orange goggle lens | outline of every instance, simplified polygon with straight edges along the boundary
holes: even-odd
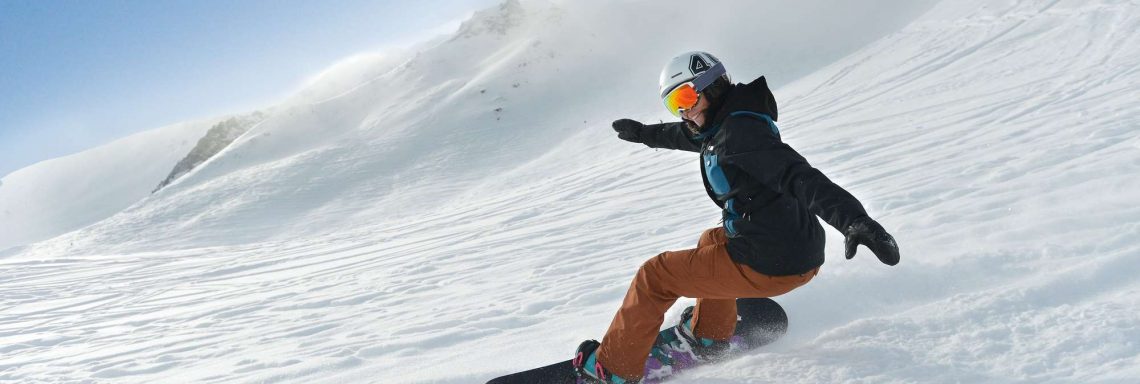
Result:
[[[665,96],[663,100],[666,107],[674,116],[680,117],[682,111],[692,108],[697,104],[699,96],[692,81],[680,85],[673,89]]]

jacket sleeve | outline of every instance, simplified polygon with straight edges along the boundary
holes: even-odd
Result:
[[[672,123],[653,124],[644,126],[639,134],[639,137],[642,143],[652,148],[656,148],[680,150],[695,152],[700,152],[700,143],[692,139],[684,122],[676,122]]]
[[[799,153],[776,137],[771,135],[765,135],[744,145],[746,151],[726,154],[726,162],[735,166],[777,193],[789,193],[807,206],[811,212],[842,233],[856,220],[868,215],[861,203],[847,191],[834,183],[821,172],[809,164]]]

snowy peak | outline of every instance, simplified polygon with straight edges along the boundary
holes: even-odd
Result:
[[[152,193],[157,191],[172,183],[198,166],[205,162],[224,149],[231,143],[255,125],[263,120],[265,115],[259,111],[248,115],[229,118],[211,127],[184,158],[177,163],[169,175],[159,183]]]
[[[462,23],[451,40],[470,38],[487,34],[506,36],[508,32],[523,24],[527,11],[518,0],[506,0],[497,7],[478,11],[474,13],[472,17]]]

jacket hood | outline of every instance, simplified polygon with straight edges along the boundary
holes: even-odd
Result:
[[[739,83],[733,86],[725,96],[721,104],[714,113],[713,125],[719,125],[731,113],[739,111],[749,111],[767,115],[774,121],[778,121],[778,113],[776,101],[763,76],[762,76],[747,84]]]

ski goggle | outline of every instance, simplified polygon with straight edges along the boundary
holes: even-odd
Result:
[[[677,117],[681,117],[683,111],[693,108],[699,102],[699,93],[696,89],[694,83],[690,81],[679,85],[665,95],[663,101],[667,110]]]
[[[671,113],[677,117],[681,117],[681,113],[685,110],[691,109],[698,103],[700,92],[714,83],[716,79],[727,74],[724,65],[718,62],[709,69],[691,80],[680,84],[661,95],[666,108]]]

